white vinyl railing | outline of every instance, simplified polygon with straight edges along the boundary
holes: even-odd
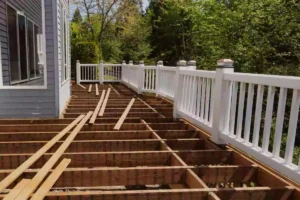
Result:
[[[296,126],[300,123],[299,117],[300,97],[300,77],[294,77],[236,73],[233,69],[233,61],[224,59],[219,61],[217,71],[196,70],[195,62],[190,62],[188,66],[179,62],[180,67],[166,67],[161,63],[156,66],[145,66],[143,62],[137,65],[123,63],[115,65],[110,64],[98,65],[78,64],[78,72],[77,77],[80,82],[97,81],[101,82],[101,77],[107,77],[102,81],[120,81],[140,94],[144,92],[151,93],[173,100],[174,104],[173,114],[175,118],[182,117],[190,121],[209,133],[213,141],[219,144],[229,144],[247,153],[254,158],[273,168],[294,181],[300,183],[300,161],[295,156],[295,143],[299,147],[300,141],[295,140],[300,128]],[[104,66],[104,72],[96,67]]]
[[[157,94],[163,96],[172,100],[174,99],[175,91],[175,87],[176,71],[176,67],[166,67],[160,66],[158,67],[157,68],[157,74],[158,72],[157,80],[158,78],[157,83],[156,90]]]

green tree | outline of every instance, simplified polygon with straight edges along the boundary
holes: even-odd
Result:
[[[82,17],[79,9],[77,7],[73,15],[72,22],[78,23],[82,23]]]

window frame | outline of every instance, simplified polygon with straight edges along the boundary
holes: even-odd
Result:
[[[1,52],[2,51],[1,46],[1,39],[0,42],[0,90],[3,89],[47,89],[47,71],[46,54],[45,41],[46,43],[45,32],[45,0],[41,0],[41,11],[42,23],[42,27],[41,27],[28,17],[22,12],[9,2],[5,2],[5,8],[6,20],[8,16],[7,6],[9,6],[16,11],[17,15],[17,20],[16,24],[17,32],[18,54],[20,56],[19,30],[18,23],[18,15],[21,15],[25,17],[26,28],[25,32],[26,42],[26,49],[27,79],[16,81],[11,81],[11,77],[10,60],[8,66],[9,76],[10,80],[9,81],[10,85],[3,85],[2,61]],[[42,34],[38,34],[37,41],[34,40],[34,50],[36,47],[38,57],[38,64],[34,61],[35,65],[35,77],[30,78],[30,68],[28,65],[29,60],[28,59],[29,55],[28,46],[28,36],[27,38],[28,30],[28,20],[33,23],[33,30],[35,30],[35,24],[41,32],[42,30]],[[19,84],[33,80],[43,78],[43,85],[17,85]],[[39,74],[37,77],[37,70],[39,70],[39,62],[42,62],[44,74],[43,75]],[[40,55],[39,47],[42,51],[42,60],[40,60]],[[9,40],[8,27],[7,29],[7,34],[8,42],[9,44]],[[20,71],[20,59],[19,57],[18,66]],[[20,72],[19,77],[22,76]],[[33,31],[34,36],[35,31]],[[39,40],[41,36],[41,41]],[[41,45],[40,47],[37,45]],[[38,43],[43,42],[40,44]],[[34,52],[35,55],[35,49]],[[9,57],[9,51],[8,54]]]
[[[61,85],[63,85],[70,80],[70,64],[69,57],[70,59],[69,50],[69,28],[68,30],[69,24],[69,15],[67,7],[67,3],[66,5],[65,2],[61,1],[60,4],[61,9],[60,16],[60,22],[61,22],[60,26],[60,30],[61,36],[60,35],[61,41],[60,49],[61,55],[61,60],[60,64],[61,68],[61,78],[60,76],[61,81]]]

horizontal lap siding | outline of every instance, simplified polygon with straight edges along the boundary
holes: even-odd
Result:
[[[0,90],[0,118],[30,118],[57,117],[58,115],[55,105],[55,64],[54,60],[55,54],[54,50],[53,23],[53,13],[52,0],[45,0],[46,32],[46,46],[47,68],[47,89],[31,90],[12,90]],[[41,31],[42,29],[41,0],[6,0],[11,4],[17,8],[25,11],[26,15],[39,25]],[[4,37],[5,34],[0,34],[3,70],[3,75],[9,76],[8,69],[8,56],[7,54],[8,50],[7,37]],[[3,13],[5,10],[5,1],[1,0],[0,3],[0,32],[6,32],[6,17]]]

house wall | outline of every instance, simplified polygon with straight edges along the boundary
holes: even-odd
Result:
[[[58,90],[57,78],[56,74],[58,74],[57,63],[54,61],[57,56],[57,51],[55,51],[55,36],[56,32],[55,25],[57,21],[55,14],[56,9],[55,0],[45,0],[45,26],[46,48],[47,89],[0,89],[0,118],[33,118],[58,117],[59,113],[59,104],[57,92]],[[5,0],[0,0],[0,29],[1,53],[3,73],[4,76],[8,75],[8,49],[6,19],[6,11]],[[27,10],[34,15],[40,11],[38,6],[41,0],[22,1],[18,0],[7,0],[9,2],[16,7],[19,7]]]
[[[56,0],[57,2],[57,26],[58,46],[58,69],[59,69],[58,73],[59,91],[59,112],[60,114],[63,110],[71,94],[71,91],[70,86],[71,88],[70,78],[62,83],[62,74],[63,76],[62,69],[63,69],[62,62],[62,47],[63,43],[62,38],[62,34],[61,25],[63,24],[63,20],[61,19],[62,5],[64,5],[66,9],[65,8],[65,12],[68,12],[68,4],[67,0]],[[67,54],[68,61],[68,65],[69,65],[68,69],[70,69],[70,43],[68,39],[68,56]],[[69,31],[67,34],[67,38],[69,38]],[[70,70],[68,73],[70,74]]]

